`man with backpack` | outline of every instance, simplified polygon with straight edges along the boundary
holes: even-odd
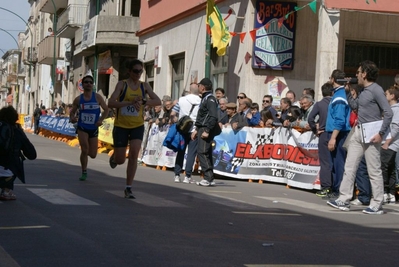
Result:
[[[193,181],[191,178],[192,171],[197,151],[197,140],[191,140],[191,133],[193,130],[193,125],[185,130],[181,129],[180,130],[178,126],[178,131],[184,136],[185,142],[184,150],[178,150],[175,162],[175,166],[174,171],[175,176],[174,181],[178,183],[182,180],[180,180],[180,174],[182,170],[186,148],[188,145],[186,164],[185,170],[186,174],[183,183],[192,183]],[[201,100],[199,96],[198,85],[193,82],[190,86],[190,94],[179,98],[178,105],[176,105],[172,110],[171,117],[178,115],[179,120],[177,121],[180,122],[185,117],[193,122],[196,120],[199,107]],[[178,111],[175,107],[178,107]]]

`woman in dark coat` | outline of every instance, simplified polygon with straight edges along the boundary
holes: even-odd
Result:
[[[10,136],[11,142],[10,149],[7,150],[2,148],[0,152],[0,185],[1,191],[0,196],[0,200],[15,200],[16,196],[13,192],[14,182],[17,177],[25,184],[25,178],[24,174],[23,161],[27,158],[30,160],[36,159],[37,156],[36,151],[33,145],[29,140],[23,130],[20,124],[17,123],[18,119],[18,112],[11,106],[0,109],[0,121],[2,125],[1,127],[10,127]]]

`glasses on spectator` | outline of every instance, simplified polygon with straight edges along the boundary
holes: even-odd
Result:
[[[237,96],[237,99],[244,99],[244,97],[242,96]]]
[[[142,73],[143,71],[143,69],[132,69],[132,72],[136,74]]]
[[[83,83],[89,84],[93,84],[93,81],[84,81]]]
[[[268,100],[263,100],[263,103],[270,103],[270,101]]]

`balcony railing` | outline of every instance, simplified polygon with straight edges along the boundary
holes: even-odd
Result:
[[[42,40],[38,45],[38,62],[41,64],[51,65],[53,64],[54,56],[54,36],[48,36]],[[60,38],[56,37],[56,46],[55,61],[58,57],[59,59]]]
[[[87,5],[70,4],[65,11],[60,14],[58,18],[57,29],[57,36],[65,38],[70,38],[70,39],[74,38],[74,35],[77,28],[83,26],[86,21],[86,17]]]

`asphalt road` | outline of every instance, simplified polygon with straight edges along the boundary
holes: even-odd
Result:
[[[100,153],[95,160],[89,159],[88,181],[80,182],[79,149],[60,142],[38,136],[28,135],[38,151],[38,159],[24,162],[27,184],[17,183],[15,187],[16,201],[0,202],[0,267],[21,267],[156,266],[376,266],[395,266],[397,262],[399,233],[399,205],[384,205],[385,215],[366,215],[361,213],[362,207],[355,207],[349,212],[338,211],[326,205],[326,201],[315,196],[313,192],[287,188],[283,185],[268,183],[261,184],[235,180],[217,179],[215,187],[204,187],[173,182],[173,172],[156,170],[152,167],[139,167],[133,186],[133,192],[137,199],[131,200],[123,198],[126,164],[113,169],[108,166],[108,156]]]

